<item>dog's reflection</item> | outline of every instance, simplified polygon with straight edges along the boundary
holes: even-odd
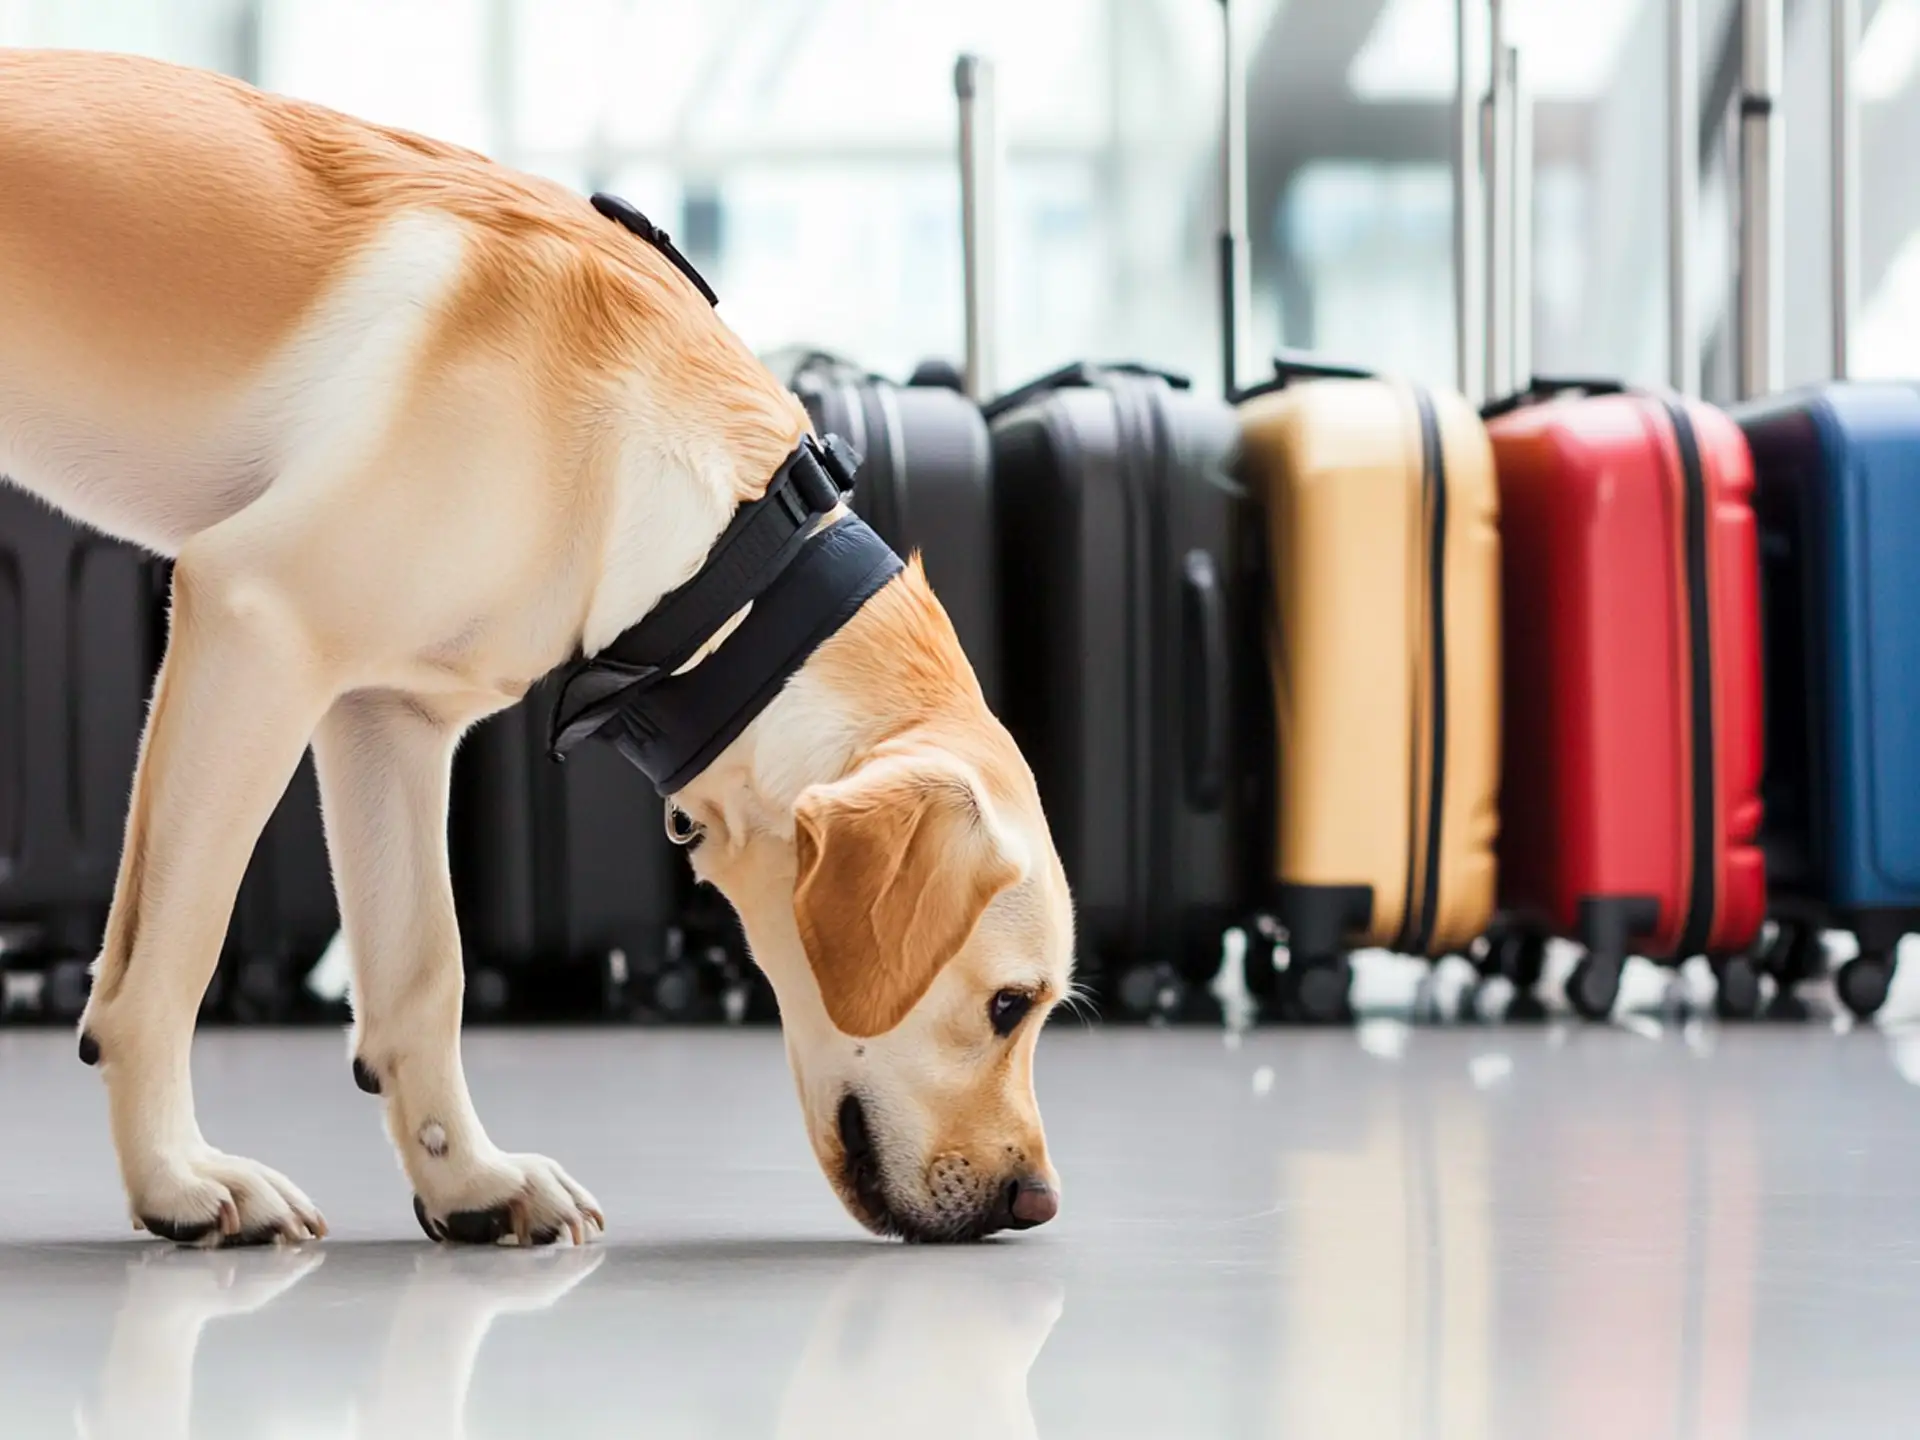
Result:
[[[781,1440],[852,1440],[913,1435],[920,1440],[1024,1440],[1037,1434],[1027,1389],[1028,1375],[1064,1308],[1060,1283],[1000,1264],[982,1265],[969,1252],[890,1249],[857,1262],[833,1292],[815,1323],[783,1398],[777,1433]]]
[[[600,1247],[532,1252],[433,1249],[398,1256],[391,1247],[335,1247],[211,1253],[152,1249],[130,1263],[95,1396],[78,1411],[79,1432],[93,1440],[185,1440],[194,1433],[195,1352],[211,1321],[261,1312],[332,1258],[329,1277],[236,1339],[273,1373],[289,1344],[304,1352],[302,1371],[322,1370],[335,1378],[323,1390],[254,1379],[244,1404],[273,1412],[276,1427],[306,1424],[368,1440],[436,1440],[467,1435],[469,1404],[489,1331],[500,1316],[548,1311],[570,1337],[583,1318],[562,1300],[598,1272],[587,1339],[613,1331],[633,1342],[612,1374],[590,1363],[562,1384],[560,1406],[625,1408],[644,1395],[679,1415],[765,1417],[751,1429],[790,1440],[861,1440],[868,1436],[1018,1440],[1036,1435],[1027,1378],[1062,1311],[1062,1287],[994,1247],[952,1252],[859,1245],[843,1250],[755,1246],[621,1252]],[[215,1388],[231,1388],[237,1373],[230,1340],[217,1340],[203,1374]],[[383,1332],[327,1319],[369,1303],[386,1319]],[[724,1317],[779,1319],[773,1326],[710,1324],[716,1305]],[[475,1434],[501,1417],[476,1411]]]
[[[573,1247],[514,1253],[485,1249],[437,1249],[419,1256],[390,1323],[382,1357],[370,1394],[359,1408],[355,1434],[363,1440],[421,1440],[425,1437],[462,1437],[467,1397],[483,1342],[497,1317],[545,1311],[593,1274],[606,1258],[605,1249]]]
[[[123,1297],[114,1321],[95,1404],[81,1408],[76,1418],[78,1432],[91,1440],[185,1440],[189,1437],[194,1359],[203,1333],[211,1321],[252,1314],[275,1301],[321,1265],[325,1254],[318,1246],[218,1252],[177,1249],[147,1246],[128,1266]]]
[[[546,1310],[594,1272],[607,1256],[604,1250],[573,1248],[524,1253],[483,1250],[433,1250],[419,1253],[400,1288],[378,1365],[354,1403],[351,1434],[364,1440],[436,1440],[463,1435],[466,1399],[483,1342],[496,1317]],[[311,1247],[219,1252],[152,1248],[128,1265],[126,1286],[100,1377],[97,1401],[77,1416],[79,1433],[91,1440],[186,1440],[191,1434],[194,1361],[203,1332],[211,1320],[254,1314],[288,1292],[325,1261],[326,1249]]]

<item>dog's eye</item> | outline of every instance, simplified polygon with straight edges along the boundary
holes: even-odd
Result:
[[[1026,992],[1008,989],[997,992],[990,1001],[988,1009],[990,1021],[997,1035],[1004,1037],[1010,1035],[1031,1010],[1034,998]]]

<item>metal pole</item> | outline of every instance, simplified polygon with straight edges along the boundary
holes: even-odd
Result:
[[[1513,73],[1508,58],[1502,0],[1489,0],[1490,26],[1490,87],[1484,111],[1487,154],[1487,277],[1486,286],[1487,340],[1485,349],[1486,395],[1492,399],[1514,390],[1511,342],[1513,330],[1511,310],[1513,163],[1512,101],[1510,86]]]
[[[996,311],[997,186],[999,159],[992,63],[983,57],[962,54],[955,66],[955,92],[958,99],[965,321],[964,389],[975,400],[988,399],[994,388],[993,330]]]
[[[1510,244],[1509,351],[1511,375],[1514,389],[1526,386],[1532,378],[1531,346],[1533,311],[1532,277],[1533,229],[1533,102],[1518,47],[1507,47],[1512,132],[1510,222],[1512,229]]]
[[[1671,388],[1682,395],[1698,395],[1700,379],[1700,345],[1695,323],[1693,262],[1696,245],[1699,174],[1700,117],[1697,0],[1669,0],[1669,99],[1668,214],[1669,224],[1668,297],[1669,311],[1668,372]]]
[[[1742,0],[1741,115],[1741,205],[1739,398],[1755,398],[1781,389],[1784,382],[1784,347],[1781,329],[1784,289],[1783,221],[1784,157],[1778,110],[1783,51],[1783,0]]]
[[[1236,32],[1234,0],[1221,0],[1223,31],[1222,79],[1224,116],[1222,150],[1223,228],[1219,240],[1224,393],[1230,398],[1236,393],[1240,346],[1251,329],[1251,291],[1247,218],[1245,85]]]
[[[1484,399],[1484,348],[1488,327],[1484,287],[1487,276],[1483,182],[1483,89],[1475,20],[1484,0],[1456,0],[1455,35],[1457,78],[1453,135],[1454,228],[1453,245],[1456,340],[1456,387],[1475,404]]]
[[[485,101],[488,115],[489,147],[492,158],[507,164],[514,163],[518,138],[516,107],[514,10],[510,0],[488,0],[485,12]]]
[[[1859,296],[1859,109],[1852,73],[1860,36],[1860,0],[1832,0],[1831,143],[1832,216],[1831,221],[1833,378],[1846,379],[1851,371],[1850,339]]]

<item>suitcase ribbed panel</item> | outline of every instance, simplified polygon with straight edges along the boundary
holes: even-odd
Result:
[[[1258,642],[1257,570],[1246,498],[1230,467],[1236,432],[1231,409],[1153,376],[1091,369],[1054,388],[1041,387],[992,421],[1002,567],[1001,611],[1006,679],[1005,719],[1032,765],[1076,898],[1082,957],[1093,968],[1172,962],[1198,981],[1217,969],[1221,929],[1243,916],[1255,892],[1248,837],[1266,785],[1248,730],[1264,724],[1260,680],[1246,665]]]
[[[1274,605],[1270,634],[1277,745],[1273,876],[1287,907],[1303,887],[1371,893],[1364,920],[1347,904],[1348,944],[1402,944],[1435,954],[1460,947],[1484,928],[1492,906],[1499,742],[1498,534],[1490,452],[1477,418],[1458,396],[1433,394],[1429,426],[1415,392],[1380,380],[1323,380],[1292,386],[1244,403],[1242,471],[1266,500]]]
[[[1757,563],[1747,448],[1725,414],[1689,403],[1676,420],[1670,401],[1647,394],[1591,396],[1523,407],[1492,422],[1504,527],[1508,692],[1503,905],[1581,940],[1583,923],[1615,901],[1635,916],[1625,949],[1665,960],[1738,949],[1753,940],[1765,907],[1763,866],[1754,839],[1759,822],[1760,700]]]
[[[1920,812],[1912,801],[1920,779],[1920,629],[1913,623],[1914,555],[1920,551],[1920,391],[1908,384],[1856,382],[1821,386],[1747,406],[1735,413],[1752,447],[1757,479],[1756,501],[1766,566],[1767,705],[1766,848],[1770,879],[1785,896],[1817,901],[1850,917],[1876,913],[1876,930],[1920,919]]]

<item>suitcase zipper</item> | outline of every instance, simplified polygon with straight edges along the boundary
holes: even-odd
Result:
[[[1437,417],[1429,392],[1416,386],[1413,393],[1420,426],[1422,450],[1422,519],[1428,525],[1426,565],[1429,642],[1429,755],[1424,813],[1417,802],[1410,806],[1405,918],[1394,948],[1406,954],[1425,955],[1432,945],[1438,909],[1447,733],[1447,667],[1445,613],[1445,546],[1447,522],[1447,491],[1444,457]],[[1414,725],[1414,787],[1418,786],[1421,726]]]
[[[1665,399],[1681,464],[1684,492],[1685,572],[1688,602],[1692,786],[1692,870],[1687,913],[1674,956],[1686,959],[1703,951],[1710,936],[1716,908],[1715,879],[1716,864],[1715,751],[1713,740],[1713,680],[1705,482],[1697,438],[1684,404]]]

